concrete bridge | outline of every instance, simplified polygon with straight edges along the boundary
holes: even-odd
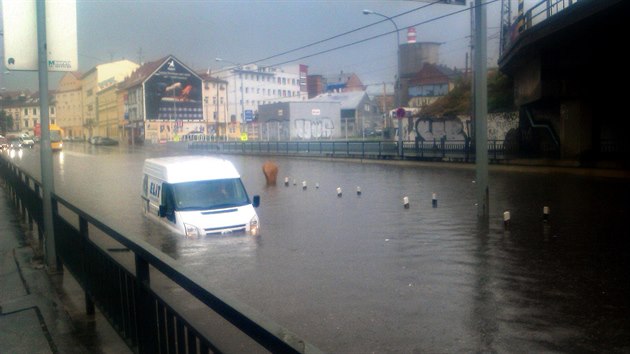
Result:
[[[507,39],[499,61],[500,70],[514,79],[515,101],[520,111],[520,122],[517,137],[523,150],[536,152],[553,151],[554,156],[566,159],[576,159],[587,165],[610,160],[625,163],[630,150],[627,136],[630,131],[630,121],[627,116],[625,98],[627,94],[622,87],[627,84],[626,55],[622,52],[627,39],[627,16],[630,12],[630,1],[622,0],[543,0],[516,19],[511,26],[503,29]]]

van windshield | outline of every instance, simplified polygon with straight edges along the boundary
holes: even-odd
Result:
[[[207,210],[241,206],[249,204],[250,200],[240,179],[235,177],[234,179],[227,179],[189,182],[172,184],[173,197],[176,210]]]

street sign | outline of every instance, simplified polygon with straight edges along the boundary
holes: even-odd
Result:
[[[244,112],[245,122],[250,122],[254,120],[254,114],[252,110],[245,110]]]
[[[38,64],[37,20],[36,9],[36,1],[22,1],[2,0],[2,7],[4,50],[4,65],[9,70],[38,71]],[[78,71],[76,0],[45,0],[46,12],[46,33],[47,67],[48,71]]]

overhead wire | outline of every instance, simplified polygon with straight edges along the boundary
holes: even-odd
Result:
[[[292,49],[260,59],[246,62],[245,64],[241,64],[241,66],[249,65],[258,63],[266,61],[273,59],[295,52],[305,49],[354,33],[379,24],[390,20],[384,18],[383,20],[377,21],[367,25],[363,26],[323,39]],[[415,8],[390,17],[392,19],[394,19],[420,10],[424,9],[437,3],[439,3],[436,1]],[[283,64],[277,64],[275,65],[269,65],[272,66],[277,66]],[[220,73],[226,70],[221,70],[217,72]],[[387,34],[396,32],[395,31],[387,33]],[[299,58],[292,61],[300,60]]]
[[[271,67],[284,65],[335,51],[363,43],[401,31],[393,30],[342,45],[337,46],[332,48],[323,50],[296,58],[268,65]],[[334,36],[288,51],[257,61],[253,61],[242,65],[248,65],[275,58],[325,42],[366,28],[389,20],[385,19],[380,21]],[[442,15],[423,21],[413,24],[407,27],[413,27],[425,25],[439,20],[475,9],[480,6],[485,6],[500,1],[498,0],[490,0],[480,5],[476,5]],[[389,17],[393,19],[437,3],[436,1],[406,12]]]

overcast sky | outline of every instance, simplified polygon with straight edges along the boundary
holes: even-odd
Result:
[[[273,65],[288,62],[308,65],[310,74],[332,75],[342,71],[357,73],[364,83],[373,87],[392,81],[396,71],[395,33],[354,45],[349,44],[395,30],[393,24],[387,21],[329,41],[281,56],[273,56],[383,20],[378,15],[363,15],[362,10],[366,8],[393,18],[399,28],[401,42],[406,41],[406,28],[415,24],[418,41],[441,42],[440,63],[452,67],[463,68],[470,41],[470,15],[468,6],[435,4],[428,6],[426,2],[389,0],[371,1],[348,0],[328,1],[316,0],[210,1],[138,0],[134,1],[112,0],[77,0],[77,14],[79,71],[86,72],[98,64],[121,59],[147,62],[172,54],[191,68],[215,71],[227,64],[214,61],[218,57],[234,62]],[[501,0],[488,0],[488,54],[490,66],[496,66]],[[37,90],[37,72],[12,72],[2,74],[0,86],[10,90],[23,89]],[[50,89],[56,89],[60,74],[50,74]],[[439,19],[435,19],[459,11],[463,12]],[[347,46],[337,50],[331,49]]]

